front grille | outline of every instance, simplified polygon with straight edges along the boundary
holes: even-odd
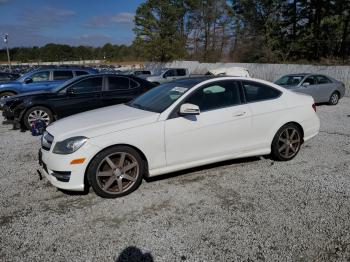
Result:
[[[42,135],[41,143],[42,149],[47,150],[45,151],[49,151],[51,148],[52,144],[54,140],[54,137],[50,134],[48,132],[44,132],[43,137]]]

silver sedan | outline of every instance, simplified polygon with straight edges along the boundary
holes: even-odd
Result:
[[[319,74],[310,74],[304,73],[302,74],[294,74],[286,75],[275,81],[275,85],[276,84],[291,90],[311,95],[314,99],[316,103],[328,103],[331,105],[336,105],[340,99],[345,95],[345,84],[332,78],[331,77]]]

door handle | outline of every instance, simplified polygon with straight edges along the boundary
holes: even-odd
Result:
[[[243,116],[247,113],[244,111],[239,111],[234,113],[233,112],[233,117],[236,117]]]

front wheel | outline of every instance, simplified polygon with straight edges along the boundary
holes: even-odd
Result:
[[[339,96],[338,92],[334,92],[334,94],[333,92],[329,100],[329,104],[332,105],[337,105],[339,101]]]
[[[279,129],[274,138],[271,147],[272,155],[276,160],[283,161],[287,161],[293,159],[298,153],[300,149],[302,141],[302,133],[300,129],[297,125],[291,123],[285,125]]]
[[[4,93],[0,93],[0,99],[7,98],[11,96],[17,95],[15,93],[11,92],[2,92]]]
[[[136,190],[141,183],[144,171],[144,163],[138,152],[132,148],[125,146],[116,146],[105,150],[100,153],[94,158],[89,167],[87,173],[87,179],[97,195],[106,198],[115,198],[127,195]]]
[[[27,129],[30,130],[35,121],[43,121],[47,127],[50,123],[54,122],[53,121],[53,117],[52,113],[48,108],[39,106],[38,107],[34,107],[29,109],[24,115],[23,121]]]

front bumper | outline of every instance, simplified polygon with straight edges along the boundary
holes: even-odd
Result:
[[[8,120],[14,120],[15,116],[14,115],[13,109],[12,111],[8,106],[5,106],[7,105],[3,106],[2,116]]]
[[[52,185],[58,188],[71,191],[84,191],[85,185],[85,175],[88,165],[91,160],[100,150],[98,147],[90,145],[84,145],[84,146],[72,154],[66,155],[60,155],[52,153],[52,149],[48,151],[41,149],[39,151],[39,163],[41,172]],[[72,165],[71,161],[77,158],[86,158],[83,164]]]

